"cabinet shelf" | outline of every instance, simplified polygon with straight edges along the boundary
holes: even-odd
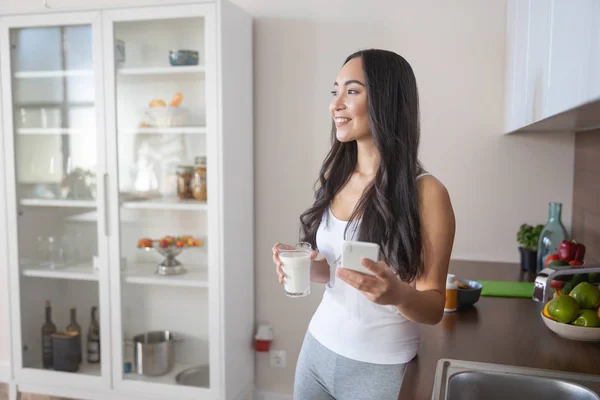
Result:
[[[158,128],[143,128],[127,129],[119,130],[119,134],[125,135],[142,134],[206,134],[207,130],[206,127],[197,126],[197,127],[192,126],[188,127],[180,127]]]
[[[77,135],[85,134],[89,132],[94,130],[93,128],[89,130],[80,129],[74,128],[20,128],[16,130],[18,135],[56,135],[60,134]]]
[[[155,377],[151,377],[140,375],[134,372],[130,373],[126,373],[124,376],[126,380],[139,381],[152,383],[177,385],[180,387],[176,382],[176,376],[182,371],[193,366],[180,363],[175,363],[173,369],[168,373],[164,375]],[[209,377],[206,377],[207,382]]]
[[[201,211],[208,210],[207,202],[190,199],[191,200],[175,198],[168,198],[160,198],[151,200],[135,201],[128,201],[122,203],[121,207],[125,209],[130,209],[175,210]]]
[[[91,262],[89,263],[82,263],[70,266],[61,267],[54,269],[38,265],[26,265],[22,267],[22,274],[31,277],[37,277],[55,279],[75,280],[92,281],[98,281],[99,277],[97,271],[94,271]]]
[[[162,276],[155,274],[156,267],[156,263],[140,263],[134,265],[123,272],[125,282],[135,284],[158,285],[168,286],[187,287],[208,288],[208,276],[207,269],[196,265],[185,266],[187,272],[181,275],[167,276]]]
[[[92,200],[64,200],[42,199],[34,199],[29,198],[25,199],[21,199],[20,204],[24,206],[51,207],[81,208],[96,208],[96,202]]]
[[[43,71],[23,71],[15,72],[14,77],[20,79],[50,78],[73,77],[91,77],[94,75],[93,70],[65,70]]]
[[[44,369],[41,362],[35,364],[31,367],[26,367],[26,369],[32,370],[32,372],[40,370],[51,373],[55,374],[68,375],[78,375],[101,376],[101,363],[93,364],[83,361],[80,365],[78,371],[74,372],[60,371],[56,371],[52,369]]]
[[[150,75],[171,75],[190,74],[194,74],[201,73],[205,72],[205,66],[179,66],[177,67],[167,67],[145,68],[122,68],[117,70],[117,76]]]
[[[208,210],[208,202],[189,199],[183,199],[167,197],[168,198],[159,198],[151,200],[129,201],[122,202],[121,207],[125,209],[167,210],[198,211],[204,211]],[[48,207],[79,208],[97,208],[95,201],[75,200],[57,200],[35,199],[22,199],[19,203],[23,206]],[[87,213],[84,215],[68,217],[70,220],[89,221],[93,221],[97,220],[97,214]]]

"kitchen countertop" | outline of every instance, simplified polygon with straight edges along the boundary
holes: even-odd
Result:
[[[418,354],[407,366],[400,393],[399,400],[431,400],[437,360],[445,358],[565,371],[600,375],[600,343],[593,343],[569,340],[559,337],[547,328],[541,319],[542,304],[536,302],[531,299],[490,297],[481,296],[479,300],[472,308],[445,314],[441,322],[436,325],[420,325],[421,335],[421,342]],[[521,272],[518,264],[453,260],[450,264],[449,272],[455,274],[458,279],[520,281],[534,281],[535,274]]]

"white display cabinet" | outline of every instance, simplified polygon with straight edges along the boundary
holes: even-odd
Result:
[[[252,21],[244,11],[226,1],[200,3],[0,17],[0,59],[5,193],[7,248],[11,332],[11,384],[21,391],[85,399],[243,399],[252,392],[254,379],[252,337],[254,328],[252,76]],[[57,371],[42,364],[42,330],[45,301],[52,305],[52,320],[60,332],[69,324],[69,310],[75,307],[82,332],[83,360],[76,372]],[[133,346],[129,342],[137,335],[153,331],[171,331],[174,336],[174,368],[161,376],[147,376],[136,372]],[[183,236],[181,253],[175,257],[185,269],[165,268],[173,275],[158,274],[158,266],[166,257],[138,246],[142,238],[160,239]],[[206,197],[178,197],[179,169],[197,166],[201,158],[206,169]],[[86,356],[86,337],[92,307],[99,307],[101,362],[89,363]],[[199,61],[172,66],[169,53],[182,50],[197,52]],[[182,384],[177,378],[181,372],[196,366],[203,371],[195,387]]]

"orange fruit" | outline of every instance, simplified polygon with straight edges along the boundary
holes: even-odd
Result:
[[[543,315],[547,318],[554,320],[556,320],[555,318],[551,317],[548,311],[549,302],[547,302],[544,307],[543,310]],[[600,311],[599,312],[600,314]]]
[[[153,240],[149,238],[143,238],[138,241],[138,247],[143,247],[141,248],[148,247],[152,247],[153,245]]]

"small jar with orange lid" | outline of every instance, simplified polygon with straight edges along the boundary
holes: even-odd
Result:
[[[455,274],[447,274],[446,289],[446,297],[444,309],[444,312],[453,312],[457,310],[458,298],[458,287],[455,282]]]

